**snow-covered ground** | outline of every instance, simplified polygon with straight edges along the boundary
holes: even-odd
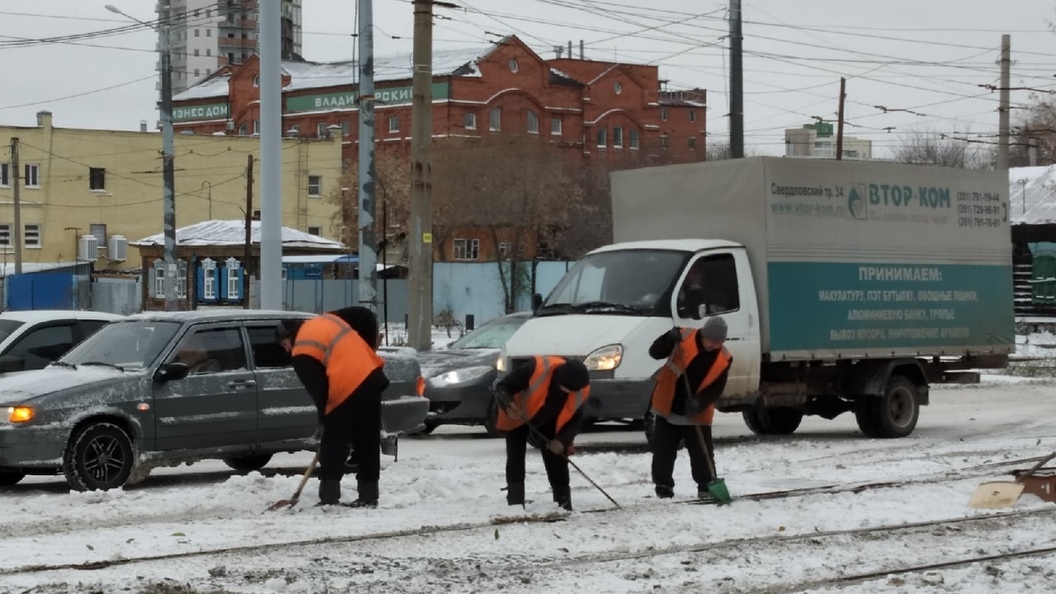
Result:
[[[662,502],[652,497],[648,455],[642,433],[613,424],[580,436],[574,462],[623,506],[618,509],[573,471],[574,513],[555,517],[539,455],[529,451],[528,510],[504,505],[503,442],[472,428],[442,427],[430,436],[402,439],[398,462],[384,457],[381,506],[375,510],[318,508],[314,478],[294,510],[262,513],[270,503],[291,496],[310,454],[280,455],[263,472],[240,476],[217,461],[158,471],[136,488],[102,493],[70,493],[60,477],[30,477],[0,495],[0,592],[64,593],[101,592],[161,593],[276,592],[592,592],[965,592],[1046,592],[1056,575],[1055,505],[1026,494],[1007,512],[970,510],[966,500],[982,481],[1011,478],[1006,473],[1056,449],[1056,382],[1034,379],[1020,384],[988,383],[973,389],[935,388],[913,436],[897,440],[865,440],[848,414],[832,421],[809,418],[794,436],[762,439],[748,432],[737,415],[718,415],[716,426],[718,467],[736,501],[725,507],[687,504],[694,491],[684,451],[676,468],[676,500]],[[795,496],[753,499],[752,494],[814,487]],[[1032,555],[969,562],[985,557],[1045,549]],[[345,478],[345,500],[354,498],[355,480]]]

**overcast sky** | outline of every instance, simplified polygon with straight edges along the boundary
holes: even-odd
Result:
[[[840,76],[847,77],[847,135],[874,139],[874,152],[880,157],[904,135],[919,131],[992,140],[998,125],[998,94],[979,85],[998,85],[1001,34],[1012,35],[1012,87],[1027,87],[1050,92],[1056,90],[1056,37],[1049,24],[1056,19],[1054,0],[743,0],[746,147],[751,153],[782,154],[784,129],[812,122],[814,116],[835,121]],[[57,126],[79,128],[137,129],[140,121],[156,122],[156,33],[141,31],[69,43],[26,44],[22,39],[39,39],[111,29],[127,23],[103,8],[109,2],[141,20],[153,19],[154,0],[1,0],[0,5],[0,59],[4,65],[0,90],[0,125],[34,125],[37,110],[52,110]],[[585,41],[587,58],[656,64],[671,88],[707,88],[709,141],[725,141],[729,60],[726,18],[728,3],[705,0],[650,0],[646,9],[631,0],[448,0],[460,9],[438,8],[434,40],[435,48],[487,48],[498,34],[517,34],[543,56],[554,56],[553,46]],[[314,62],[351,59],[355,45],[355,2],[347,0],[303,0],[303,55]],[[377,54],[410,53],[412,46],[413,11],[408,0],[374,0]],[[1030,91],[1012,91],[1013,106],[1028,104]]]

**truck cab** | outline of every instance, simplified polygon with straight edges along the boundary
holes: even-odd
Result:
[[[760,330],[758,304],[747,253],[743,245],[723,240],[673,239],[617,243],[587,253],[564,277],[546,298],[537,300],[533,316],[508,341],[500,358],[500,370],[507,369],[536,355],[554,355],[583,361],[591,374],[591,397],[585,405],[588,418],[598,420],[642,419],[648,412],[653,384],[652,377],[664,361],[650,358],[647,351],[655,339],[674,326],[700,328],[709,317],[722,317],[730,330],[727,347],[734,357],[724,398],[754,394],[760,386]]]

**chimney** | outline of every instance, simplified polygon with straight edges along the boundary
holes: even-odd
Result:
[[[145,120],[141,120],[140,123],[140,132],[147,132],[147,121]]]
[[[570,39],[568,42],[567,50],[568,58],[570,59],[574,59],[573,48],[573,43]]]
[[[44,128],[52,128],[52,114],[50,111],[42,110],[37,113],[37,125]]]
[[[581,39],[579,42],[579,56],[580,60],[586,59],[584,57],[584,40]]]
[[[555,46],[554,49],[556,56],[557,59],[561,59],[563,54],[563,50],[564,50],[563,46]]]

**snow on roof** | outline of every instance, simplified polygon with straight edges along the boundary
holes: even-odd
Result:
[[[353,84],[358,78],[356,73],[357,63],[352,61],[325,63],[285,61],[282,65],[285,72],[290,75],[291,81],[283,92]],[[475,64],[491,52],[493,47],[482,52],[480,49],[440,50],[433,51],[433,76],[454,76],[477,77],[481,75]],[[412,64],[412,54],[400,54],[394,56],[375,58],[375,82],[409,80],[413,77]]]
[[[1013,225],[1024,224],[1056,224],[1056,165],[1051,166],[1009,168],[1009,178],[1010,220]]]
[[[23,274],[75,268],[80,265],[85,265],[89,263],[83,260],[79,262],[45,262],[41,263],[35,262],[23,262]],[[11,256],[10,261],[0,262],[0,275],[7,276],[15,275],[15,264]]]
[[[199,246],[220,246],[243,245],[245,241],[245,222],[241,220],[214,221],[199,223],[178,229],[176,233],[177,245],[182,247]],[[340,243],[288,227],[282,227],[281,237],[283,247],[311,248],[320,250],[347,251],[347,247]],[[133,246],[164,246],[164,234],[157,234],[134,242],[129,243]],[[253,221],[251,231],[251,243],[260,245],[260,221]]]
[[[179,101],[220,97],[227,98],[229,93],[229,85],[230,75],[223,75],[208,79],[184,91],[173,96],[173,101]]]

